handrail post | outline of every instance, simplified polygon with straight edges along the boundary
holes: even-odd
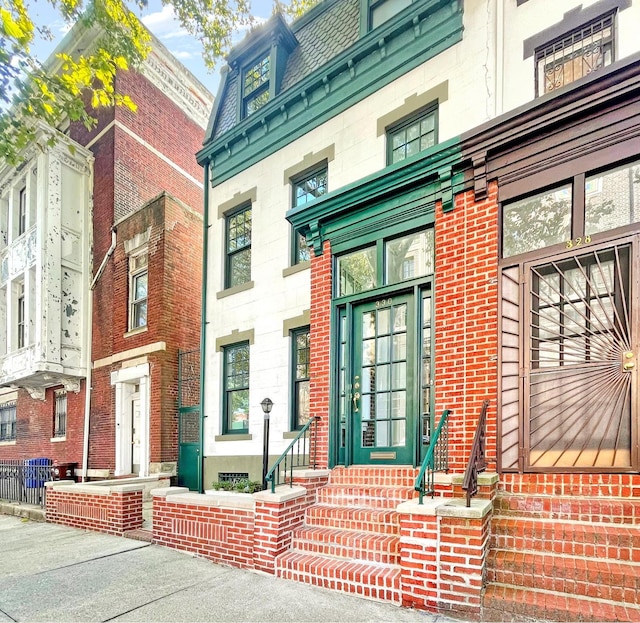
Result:
[[[485,443],[486,431],[486,420],[489,400],[485,399],[482,404],[481,411],[475,433],[471,451],[464,478],[462,487],[466,492],[466,506],[470,508],[471,502],[471,498],[478,492],[478,474],[486,469]]]

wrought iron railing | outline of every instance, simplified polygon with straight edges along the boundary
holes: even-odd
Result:
[[[270,483],[272,493],[275,493],[276,486],[282,483],[289,475],[289,480],[290,486],[293,486],[293,470],[306,467],[316,470],[317,442],[317,424],[320,418],[319,416],[315,416],[308,421],[268,472],[265,479],[267,483]]]
[[[471,503],[471,499],[478,491],[478,474],[486,469],[486,459],[485,455],[486,441],[486,419],[489,400],[485,399],[482,404],[481,411],[475,433],[469,461],[466,469],[462,487],[466,492],[466,506],[470,507]]]
[[[435,496],[435,472],[448,471],[448,417],[450,413],[450,409],[445,409],[436,428],[429,445],[419,473],[416,479],[414,488],[419,492],[419,504],[423,504],[423,496],[428,495]]]
[[[11,501],[44,506],[46,494],[45,482],[53,480],[53,467],[49,459],[29,459],[25,460],[0,460],[0,499]]]

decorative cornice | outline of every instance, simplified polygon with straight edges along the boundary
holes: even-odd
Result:
[[[186,70],[173,63],[169,63],[167,59],[159,56],[158,52],[154,48],[139,71],[156,86],[183,111],[203,128],[207,127],[211,107],[213,103],[213,96],[201,86],[199,88],[193,76]]]
[[[206,161],[212,164],[212,186],[217,185],[317,127],[461,40],[463,27],[461,3],[444,0],[424,0],[416,3],[412,19],[394,20],[370,33],[355,44],[286,91],[277,96],[258,111],[215,140],[208,142],[196,156],[202,166]],[[383,63],[379,44],[381,39],[385,40]]]

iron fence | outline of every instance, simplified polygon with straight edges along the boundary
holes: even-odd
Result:
[[[14,460],[0,460],[0,499],[16,502],[45,506],[46,491],[45,482],[53,480],[53,467],[50,459],[36,458],[37,459]]]

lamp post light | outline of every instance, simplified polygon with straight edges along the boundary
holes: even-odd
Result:
[[[270,417],[270,413],[272,409],[273,403],[271,399],[268,397],[262,400],[261,405],[264,415],[263,442],[263,468],[262,475],[263,489],[267,490],[267,483],[266,479],[268,468],[269,435]]]

